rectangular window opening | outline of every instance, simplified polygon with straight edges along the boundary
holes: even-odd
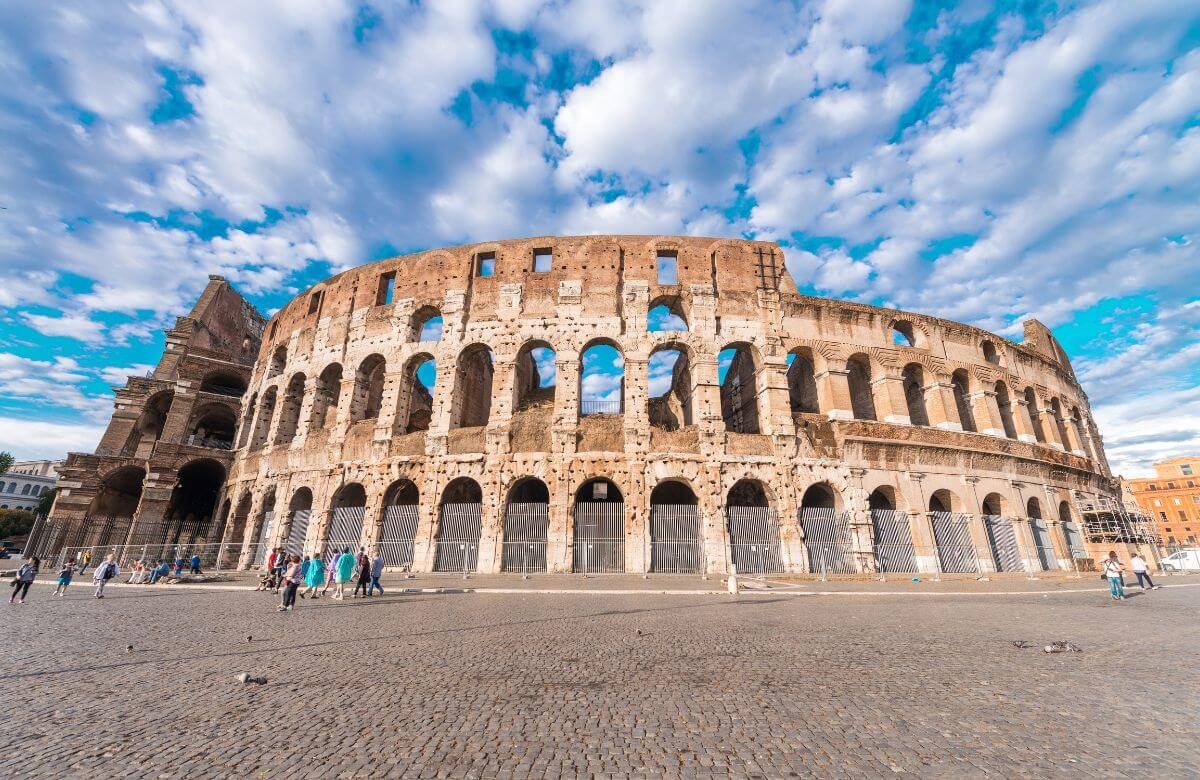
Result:
[[[482,277],[493,277],[495,270],[495,264],[496,256],[494,252],[482,253],[477,255],[477,276]]]
[[[310,294],[309,303],[308,314],[312,315],[319,312],[320,307],[323,295],[323,291],[318,291]]]
[[[271,321],[268,337],[268,341],[273,340],[277,332],[278,326],[278,320]]]
[[[660,251],[657,255],[657,283],[661,285],[674,285],[678,283],[677,270],[677,253],[673,251]]]
[[[535,249],[533,255],[533,272],[538,273],[546,273],[551,271],[553,260],[552,250],[548,249]]]
[[[379,282],[377,292],[376,305],[390,305],[393,301],[396,273],[392,273],[382,274],[379,278]]]

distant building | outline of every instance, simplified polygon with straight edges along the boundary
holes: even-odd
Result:
[[[39,460],[15,462],[7,472],[0,476],[0,509],[12,509],[16,508],[33,510],[37,507],[40,497],[55,487],[58,479],[58,468],[62,465],[62,461]]]
[[[1200,456],[1186,456],[1167,460],[1154,464],[1157,477],[1128,480],[1128,489],[1142,510],[1157,520],[1159,530],[1166,545],[1195,545],[1200,537]]]

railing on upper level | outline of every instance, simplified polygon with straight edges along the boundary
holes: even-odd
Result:
[[[605,400],[585,399],[580,402],[580,415],[584,416],[598,414],[622,414],[622,402],[618,400],[611,401]]]
[[[186,441],[188,445],[215,449],[230,450],[233,446],[233,441],[229,440],[211,437],[202,436],[198,434],[191,434]]]

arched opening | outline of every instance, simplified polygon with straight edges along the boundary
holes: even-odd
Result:
[[[287,529],[284,537],[286,541],[283,546],[285,551],[290,554],[303,554],[308,529],[310,522],[313,497],[311,490],[305,486],[295,491],[288,504]]]
[[[906,320],[898,320],[892,324],[891,328],[893,345],[899,346],[914,347],[918,346],[915,329],[912,323]]]
[[[364,487],[358,483],[348,483],[339,488],[332,501],[330,525],[326,537],[325,552],[329,555],[345,552],[357,553],[361,546],[362,533],[365,515],[366,495]]]
[[[804,534],[810,572],[845,574],[855,573],[855,566],[848,515],[837,511],[838,497],[833,487],[824,481],[812,485],[803,493],[799,514],[800,526]]]
[[[277,388],[272,386],[263,394],[256,417],[250,443],[250,449],[260,449],[267,443],[276,406],[277,396]]]
[[[520,480],[510,489],[505,507],[504,531],[502,557],[502,570],[522,573],[547,571],[546,552],[549,519],[548,509],[549,491],[544,482],[534,477],[527,477]]]
[[[949,490],[939,489],[930,496],[928,508],[941,571],[947,573],[967,573],[978,572],[979,564],[970,533],[968,517],[961,513],[961,500]]]
[[[180,469],[165,513],[161,531],[154,543],[188,545],[205,543],[211,537],[211,528],[218,496],[225,481],[226,471],[223,465],[212,459],[202,459],[189,463]]]
[[[660,298],[651,304],[647,316],[647,332],[683,332],[688,330],[688,324],[681,305],[678,298]]]
[[[670,573],[699,573],[703,571],[703,551],[701,525],[697,497],[687,484],[678,480],[666,480],[657,484],[650,496],[651,571]]]
[[[1071,439],[1068,433],[1065,417],[1060,399],[1056,397],[1051,400],[1051,410],[1057,430],[1060,442],[1065,450],[1069,451],[1073,450]]]
[[[399,479],[391,484],[384,493],[382,522],[377,549],[387,567],[398,567],[407,570],[411,569],[414,556],[414,543],[419,520],[419,491],[415,483],[408,479]]]
[[[1030,497],[1026,504],[1026,514],[1029,519],[1030,527],[1040,567],[1044,571],[1054,570],[1058,568],[1049,529],[1046,522],[1043,518],[1040,501],[1035,497]]]
[[[623,414],[624,386],[624,360],[623,355],[616,345],[607,341],[594,342],[585,348],[581,354],[580,393],[580,415]]]
[[[280,410],[280,419],[275,440],[276,444],[289,445],[297,432],[307,379],[304,373],[297,373],[290,380],[285,390]]]
[[[516,360],[515,390],[514,409],[520,411],[535,407],[543,407],[552,408],[555,396],[556,380],[556,352],[544,341],[532,341],[522,346]]]
[[[485,344],[474,344],[466,348],[460,353],[455,380],[455,387],[452,399],[451,429],[478,427],[487,425],[489,419],[493,388],[494,369],[492,352]]]
[[[907,409],[911,424],[917,426],[928,426],[929,422],[924,393],[924,374],[923,369],[919,364],[911,363],[904,367],[902,374],[902,380]]]
[[[478,550],[481,533],[481,513],[482,491],[478,483],[471,478],[460,477],[451,481],[443,491],[439,507],[439,524],[435,547],[434,571],[465,572],[475,571],[478,560]]]
[[[195,446],[225,450],[232,449],[237,421],[235,411],[220,402],[201,405],[194,413],[189,429],[188,444]]]
[[[754,479],[742,479],[735,483],[728,492],[726,502],[726,516],[731,562],[737,574],[764,574],[781,572],[783,568],[780,545],[777,515],[763,483]]]
[[[674,431],[693,424],[692,400],[694,391],[694,384],[687,351],[679,345],[671,343],[656,347],[651,353],[648,362],[648,388],[647,411],[651,426],[668,431]]]
[[[353,395],[351,402],[351,418],[353,422],[378,419],[381,408],[386,374],[386,361],[381,355],[373,354],[363,360],[356,371]]]
[[[1070,505],[1067,501],[1060,501],[1058,512],[1066,546],[1072,559],[1086,558],[1087,555],[1080,528],[1074,520]]]
[[[268,367],[268,378],[282,374],[286,368],[287,358],[287,349],[286,345],[279,345],[273,352]]]
[[[1042,427],[1040,417],[1040,412],[1036,395],[1032,387],[1027,387],[1024,392],[1025,406],[1031,428],[1038,443],[1046,443],[1045,433]]]
[[[624,531],[625,525],[623,496],[614,482],[604,478],[594,478],[583,483],[576,493],[573,511],[574,528],[573,537],[573,570],[578,573],[618,573],[624,571]]]
[[[240,448],[245,447],[249,442],[257,409],[257,393],[252,395],[250,400],[245,408],[239,433],[237,446]]]
[[[396,419],[399,432],[406,434],[427,431],[430,427],[432,416],[433,392],[436,379],[436,361],[429,353],[422,353],[411,358],[406,365],[403,375],[403,383],[397,400],[398,412]]]
[[[796,349],[787,355],[787,376],[790,410],[793,415],[804,414],[812,414],[820,412],[813,357],[811,351],[806,349]]]
[[[1083,420],[1082,415],[1078,407],[1072,409],[1071,418],[1071,423],[1081,450],[1087,458],[1095,459],[1095,455],[1092,450]]]
[[[758,367],[754,352],[748,343],[738,343],[726,347],[718,354],[718,380],[720,384],[721,411],[727,432],[753,434],[761,433],[758,405]]]
[[[969,399],[969,378],[965,369],[958,369],[952,375],[952,389],[956,407],[962,429],[968,432],[977,432],[977,428]]]
[[[443,331],[443,319],[438,308],[431,306],[423,306],[416,310],[412,317],[411,324],[412,340],[419,342],[435,342],[440,341]]]
[[[1023,567],[1012,521],[1007,510],[1007,501],[999,493],[989,493],[984,499],[981,505],[984,526],[994,566],[997,572],[1008,572],[1021,571]]]
[[[247,384],[243,377],[235,373],[223,371],[215,371],[206,375],[201,384],[201,391],[232,397],[242,398],[247,388]]]
[[[89,506],[84,527],[92,537],[91,543],[99,546],[124,543],[141,498],[146,472],[141,467],[125,466],[115,470],[102,479],[100,489]]]
[[[225,567],[231,560],[236,561],[240,554],[243,543],[252,504],[252,496],[247,490],[242,495],[231,515],[231,503],[229,499],[225,500],[218,516],[225,528],[223,543],[218,556],[218,567]],[[147,563],[156,563],[166,558],[164,550],[157,555],[147,555]]]
[[[1012,412],[1011,399],[1007,385],[1002,381],[998,381],[995,386],[996,401],[1005,435],[1008,439],[1017,439],[1017,432]]]
[[[986,362],[995,365],[1000,365],[1001,362],[999,354],[994,343],[990,341],[984,341],[981,346],[983,355]]]
[[[253,562],[254,566],[261,566],[266,558],[268,544],[275,526],[275,516],[276,492],[273,490],[264,497],[257,526],[257,534],[254,539]]]
[[[342,377],[342,366],[336,362],[327,366],[318,377],[314,392],[313,402],[310,414],[309,431],[317,431],[336,424],[337,410],[340,400]]]
[[[872,527],[876,568],[881,573],[916,573],[918,569],[908,513],[897,510],[897,497],[895,487],[882,485],[873,490],[867,498]]]
[[[878,420],[873,395],[873,380],[868,356],[860,353],[850,357],[847,363],[847,379],[850,396],[853,418],[861,420]]]
[[[149,397],[146,402],[123,451],[123,455],[141,458],[148,458],[153,450],[154,444],[161,437],[173,400],[173,390],[163,390]]]

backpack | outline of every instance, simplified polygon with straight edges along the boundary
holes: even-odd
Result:
[[[116,565],[112,563],[106,563],[104,571],[101,577],[105,580],[108,580],[114,577],[116,573]]]

